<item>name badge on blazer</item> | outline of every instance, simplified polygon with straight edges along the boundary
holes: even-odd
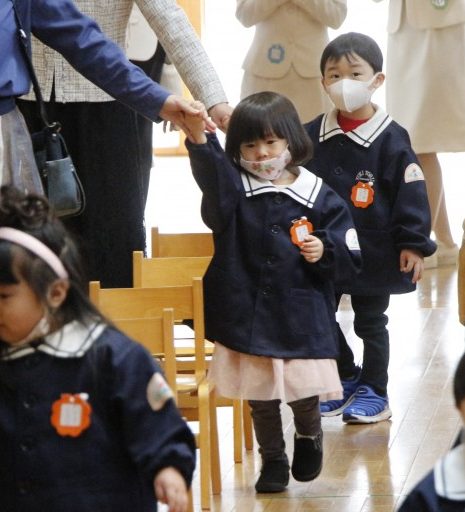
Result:
[[[280,44],[273,44],[268,50],[268,60],[273,63],[277,64],[281,63],[284,59],[285,55],[285,51],[284,47]]]

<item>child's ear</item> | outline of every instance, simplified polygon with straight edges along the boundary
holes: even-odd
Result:
[[[69,281],[66,279],[58,279],[51,284],[47,293],[47,302],[49,306],[53,309],[59,308],[66,298],[69,288]]]
[[[324,76],[322,77],[321,78],[321,83],[323,88],[325,92],[327,92],[326,83],[325,85],[325,80]]]
[[[385,74],[381,72],[380,72],[376,75],[375,79],[372,84],[373,88],[377,89],[378,88],[384,83],[385,79]]]

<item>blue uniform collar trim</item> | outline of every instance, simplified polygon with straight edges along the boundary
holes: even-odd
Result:
[[[105,328],[105,324],[97,322],[93,322],[89,324],[85,324],[75,321],[67,324],[61,329],[45,337],[43,342],[35,347],[32,342],[19,347],[8,347],[0,356],[0,360],[9,360],[16,359],[27,356],[36,352],[42,352],[50,355],[54,357],[65,358],[78,358],[83,356],[89,349]]]
[[[315,202],[323,183],[321,179],[303,167],[298,167],[298,176],[294,183],[283,187],[275,186],[272,181],[261,179],[249,173],[241,171],[241,177],[247,198],[261,194],[268,193],[282,193],[287,195],[308,208],[312,208]]]
[[[361,146],[365,147],[369,147],[377,137],[381,135],[384,130],[392,122],[392,118],[382,109],[375,104],[375,114],[369,120],[358,127],[354,130],[344,133],[337,121],[338,110],[334,109],[327,113],[323,116],[320,128],[319,141],[322,142],[336,135],[345,135]]]

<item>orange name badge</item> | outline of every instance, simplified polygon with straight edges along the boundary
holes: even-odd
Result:
[[[306,217],[302,217],[299,219],[293,220],[290,230],[291,239],[294,244],[300,246],[304,241],[306,236],[310,234],[314,230],[312,223],[308,221]]]
[[[352,187],[351,198],[354,206],[361,208],[365,208],[372,204],[374,200],[374,191],[370,183],[367,183],[359,181],[357,184]]]
[[[90,404],[79,394],[62,394],[60,399],[56,400],[52,405],[52,409],[51,422],[59,435],[65,436],[78,437],[86,429],[90,426],[90,417],[92,410]]]

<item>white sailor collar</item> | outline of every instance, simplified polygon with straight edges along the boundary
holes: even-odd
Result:
[[[434,480],[435,490],[438,495],[452,501],[465,501],[465,445],[461,444],[449,452],[435,464],[434,471]]]
[[[72,321],[64,326],[59,330],[51,334],[44,337],[44,341],[35,347],[33,343],[29,343],[19,347],[8,347],[0,356],[0,360],[10,360],[24,357],[36,352],[43,352],[52,356],[62,358],[78,358],[83,356],[88,350],[106,327],[106,324],[94,321],[88,324],[84,324],[76,321]]]
[[[337,120],[338,110],[334,109],[323,115],[320,128],[319,141],[322,142],[329,139],[333,136],[341,134],[345,135],[355,142],[363,147],[369,147],[372,143],[384,130],[392,121],[392,118],[382,109],[378,106],[374,104],[375,114],[369,120],[359,126],[355,129],[345,133],[340,127]]]
[[[292,184],[281,187],[274,185],[272,181],[262,179],[244,171],[241,171],[241,176],[247,199],[260,194],[269,193],[281,193],[286,194],[298,202],[311,209],[314,204],[323,183],[321,179],[303,167],[297,167],[298,173],[297,179]]]

